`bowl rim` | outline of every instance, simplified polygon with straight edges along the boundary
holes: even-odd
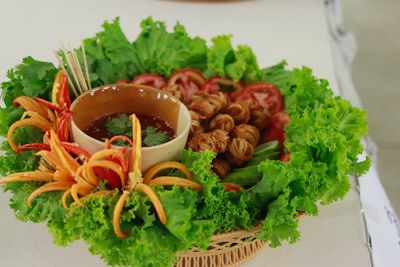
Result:
[[[107,89],[108,86],[110,88],[118,86],[129,87],[133,87],[140,90],[147,91],[153,91],[160,92],[166,95],[170,98],[175,102],[179,103],[179,114],[180,112],[180,108],[183,108],[187,123],[184,127],[181,133],[174,138],[164,143],[158,145],[147,147],[140,148],[144,151],[150,151],[168,146],[180,139],[184,137],[190,130],[191,122],[191,117],[190,112],[184,103],[172,95],[167,93],[162,90],[150,88],[146,86],[141,87],[138,85],[130,86],[130,84],[107,84],[109,85],[104,85],[96,87],[80,95],[76,98],[74,100],[71,104],[71,110],[72,114],[71,121],[71,128],[74,127],[78,130],[79,133],[84,135],[87,138],[99,145],[105,145],[105,142],[99,140],[87,134],[79,127],[76,124],[73,117],[73,109],[77,102],[77,100],[94,91]],[[111,145],[111,147],[119,148],[123,148],[123,146]],[[127,149],[131,149],[130,145]]]

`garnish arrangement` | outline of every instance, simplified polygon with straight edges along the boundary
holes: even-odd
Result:
[[[196,247],[206,250],[213,234],[262,226],[256,237],[275,247],[286,241],[293,243],[299,239],[298,214],[318,215],[318,204],[329,204],[344,197],[350,188],[349,175],[362,174],[369,169],[369,159],[359,162],[357,157],[363,150],[360,140],[367,132],[366,113],[332,94],[327,81],[315,78],[308,67],[288,70],[285,62],[261,69],[250,47],[244,45],[232,46],[230,37],[224,35],[213,38],[211,47],[200,37],[190,37],[182,25],[178,23],[170,33],[164,24],[148,18],[141,23],[142,30],[134,42],[130,42],[121,30],[118,19],[104,23],[102,31],[84,41],[82,46],[69,52],[64,49],[56,53],[60,67],[28,57],[7,73],[8,80],[1,84],[5,107],[0,109],[0,134],[8,138],[1,146],[4,153],[0,158],[1,183],[5,191],[11,191],[10,206],[21,221],[46,222],[56,244],[64,246],[81,238],[89,244],[91,253],[98,255],[108,264],[114,266],[172,266],[177,258],[177,253]],[[71,132],[71,104],[76,97],[92,88],[109,84],[129,84],[138,88],[152,88],[167,92],[184,103],[191,113],[191,127],[186,147],[178,160],[159,163],[142,174],[142,146],[159,146],[174,139],[176,134],[172,126],[160,118],[137,114],[105,114],[84,131],[104,143],[104,149],[91,154],[75,142]]]

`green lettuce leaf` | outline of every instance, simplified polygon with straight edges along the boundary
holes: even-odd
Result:
[[[259,171],[263,176],[259,183],[242,194],[249,207],[253,206],[254,212],[266,213],[263,229],[258,236],[264,240],[269,241],[272,246],[280,245],[283,240],[294,241],[300,236],[296,229],[297,223],[293,217],[300,211],[315,216],[318,212],[317,203],[328,204],[344,197],[350,188],[349,175],[367,170],[369,166],[369,160],[359,163],[357,157],[362,151],[361,138],[367,133],[366,112],[354,107],[349,102],[333,96],[326,81],[316,79],[309,68],[294,69],[291,76],[282,87],[286,102],[286,110],[292,121],[285,126],[286,139],[285,146],[291,157],[290,162],[266,161],[259,164]]]
[[[73,206],[71,212],[66,215],[63,224],[57,221],[48,223],[56,244],[65,245],[74,240],[83,238],[90,246],[90,251],[94,254],[99,254],[110,266],[171,266],[176,259],[176,253],[180,250],[186,250],[195,244],[206,249],[214,229],[210,221],[193,220],[194,214],[196,209],[197,195],[195,191],[186,188],[172,187],[172,190],[156,189],[164,208],[168,219],[164,228],[156,218],[151,203],[142,193],[134,192],[130,194],[121,217],[121,228],[130,233],[128,238],[122,239],[116,237],[112,226],[112,215],[115,204],[119,196],[118,192],[98,197],[91,197],[81,206]]]
[[[268,213],[263,225],[263,230],[256,236],[261,239],[270,241],[270,246],[275,247],[279,246],[283,240],[288,240],[290,244],[295,242],[299,239],[300,235],[298,228],[298,220],[294,218],[298,213],[296,209],[296,198],[291,198],[289,189],[285,189],[283,193],[275,200],[269,205],[268,209]]]
[[[207,56],[207,62],[208,68],[206,72],[206,76],[213,76],[217,75],[222,77],[226,77],[230,78],[236,82],[242,80],[246,82],[251,82],[259,80],[261,77],[261,73],[255,56],[250,47],[243,45],[239,45],[237,49],[234,49],[231,43],[231,36],[226,35],[222,35],[212,38],[213,45],[209,50]]]
[[[164,207],[167,217],[167,223],[165,226],[170,232],[182,242],[187,245],[187,249],[194,245],[196,245],[201,248],[207,248],[210,239],[215,230],[215,226],[210,220],[194,220],[197,209],[198,193],[190,189],[185,188],[173,187],[172,190],[156,190]]]
[[[200,205],[198,208],[196,217],[202,220],[206,219],[212,221],[218,231],[224,231],[241,227],[249,228],[254,222],[252,217],[246,209],[246,203],[240,198],[233,194],[225,194],[225,187],[220,182],[218,176],[211,172],[211,161],[215,158],[215,154],[211,151],[193,152],[189,150],[185,150],[181,156],[181,160],[189,169],[193,176],[194,180],[202,185],[202,192],[199,199]]]
[[[153,236],[154,231],[160,231],[160,243],[163,243],[162,235],[167,235],[166,230],[161,229],[157,226],[152,225],[155,221],[154,216],[150,214],[150,207],[139,194],[131,194],[126,205],[126,210],[121,217],[121,223],[122,229],[130,232],[129,238],[123,239],[118,238],[114,233],[112,225],[112,216],[114,207],[119,195],[117,191],[109,195],[91,197],[84,202],[84,205],[78,206],[73,205],[70,212],[66,216],[64,220],[64,225],[50,223],[50,229],[54,236],[55,242],[60,245],[66,245],[73,240],[82,239],[88,243],[90,252],[101,256],[109,265],[114,266],[120,265],[127,266],[133,266],[140,265],[140,260],[144,255],[138,252],[142,248],[145,255],[152,248],[154,255],[145,262],[160,260],[157,255],[166,256],[166,261],[171,261],[171,253],[166,246],[165,254],[161,249],[158,254],[155,249],[158,247],[158,238],[151,239],[150,236]]]
[[[197,37],[191,38],[186,31],[184,26],[178,23],[174,28],[172,32],[167,32],[166,25],[162,22],[155,22],[152,18],[148,18],[142,21],[141,26],[142,31],[133,43],[133,55],[132,60],[134,64],[136,74],[147,73],[155,73],[166,76],[177,70],[184,68],[195,68],[200,70],[204,70],[206,66],[206,56],[207,48],[204,40]]]
[[[294,69],[289,77],[280,88],[281,91],[284,96],[285,103],[285,107],[289,116],[300,114],[306,108],[315,108],[322,103],[333,96],[333,92],[331,90],[327,81],[325,80],[320,80],[313,76],[311,69],[304,67],[300,69]]]
[[[27,221],[31,221],[36,223],[62,219],[65,215],[66,211],[62,205],[61,200],[62,192],[57,191],[44,193],[36,197],[32,202],[32,207],[27,206],[27,200],[31,193],[45,183],[21,182],[17,182],[13,183],[8,183],[3,187],[4,191],[9,191],[13,194],[10,200],[10,206],[14,211],[17,219],[25,222]]]
[[[270,82],[274,84],[279,88],[283,88],[290,79],[292,74],[292,71],[286,69],[287,63],[287,62],[283,60],[277,64],[263,69],[261,71],[262,78],[260,80]]]
[[[134,75],[134,68],[133,59],[135,54],[134,49],[120,27],[119,18],[116,18],[112,23],[106,22],[103,25],[104,30],[96,34],[96,37],[85,39],[84,42],[91,82],[93,87],[101,85],[113,83],[120,79],[127,79]]]

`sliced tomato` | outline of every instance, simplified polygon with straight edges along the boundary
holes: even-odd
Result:
[[[227,182],[223,182],[220,184],[224,185],[225,189],[225,192],[234,191],[239,193],[243,188],[242,187],[242,186],[232,183]]]
[[[178,85],[184,97],[184,100],[187,101],[196,93],[203,88],[204,84],[205,84],[205,80],[201,72],[197,70],[191,69],[183,69],[175,72],[170,76],[167,82],[168,87],[169,86]]]
[[[142,85],[146,85],[154,87],[158,89],[160,89],[164,87],[166,83],[163,77],[159,75],[155,74],[147,73],[146,74],[142,74],[134,78],[130,83],[135,84]]]
[[[284,129],[285,125],[290,122],[290,118],[283,109],[273,115],[271,120],[273,125],[278,128],[280,129]]]
[[[241,100],[251,100],[256,101],[262,106],[268,108],[269,112],[273,114],[283,109],[284,107],[283,98],[278,88],[274,84],[266,82],[259,82],[251,84],[246,86],[241,90],[237,90],[230,95],[232,101]]]
[[[271,120],[272,122],[270,127],[266,130],[262,140],[263,142],[264,143],[275,140],[278,140],[280,144],[281,151],[283,154],[284,150],[285,135],[285,131],[284,129],[286,124],[290,122],[290,118],[283,109],[273,115]]]
[[[223,91],[227,92],[232,91],[240,91],[243,89],[241,84],[239,83],[234,83],[231,79],[218,77],[214,77],[207,79],[202,89],[202,90],[207,92],[210,93],[215,93],[219,91]]]
[[[271,126],[271,127],[267,129],[263,137],[262,142],[265,143],[276,140],[282,145],[284,143],[285,139],[285,137],[284,130],[282,129],[277,128],[273,126]]]

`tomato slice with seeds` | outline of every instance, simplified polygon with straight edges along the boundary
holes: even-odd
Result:
[[[158,89],[160,89],[164,87],[166,83],[163,77],[156,74],[146,73],[135,77],[130,83],[135,84],[142,85],[146,85],[154,87]]]
[[[205,83],[205,79],[200,71],[188,68],[188,69],[179,70],[173,73],[169,78],[167,82],[167,86],[178,85],[184,97],[184,100],[187,101],[196,93],[202,89]]]
[[[233,101],[240,100],[251,100],[256,101],[262,106],[268,108],[269,112],[272,114],[284,109],[283,98],[278,88],[274,84],[266,82],[255,82],[257,83],[250,84],[246,86],[241,90],[233,92],[230,96]]]

